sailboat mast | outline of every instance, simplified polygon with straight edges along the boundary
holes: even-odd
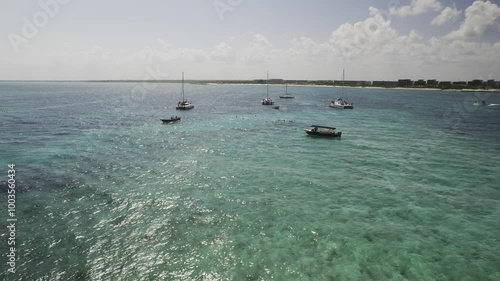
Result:
[[[344,94],[344,85],[345,73],[345,69],[343,69],[343,73],[342,84],[342,94]]]
[[[182,72],[182,101],[183,101],[185,100],[184,95],[184,72]]]
[[[269,77],[269,73],[267,70],[266,88],[266,92],[267,98],[269,97],[268,94],[268,83]]]

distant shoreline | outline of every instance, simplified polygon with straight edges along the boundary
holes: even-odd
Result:
[[[500,92],[500,87],[494,87],[483,85],[477,86],[461,85],[431,86],[433,87],[423,86],[417,86],[413,85],[407,86],[394,86],[395,81],[386,81],[389,83],[393,83],[389,86],[377,85],[352,85],[352,83],[358,81],[347,81],[346,79],[344,88],[363,88],[384,89],[407,90],[452,91],[475,92]],[[4,82],[29,83],[35,82],[43,83],[47,82],[70,83],[155,83],[181,83],[181,80],[0,80],[0,83]],[[284,80],[278,79],[278,81],[271,80],[269,83],[270,86],[282,86],[286,85],[295,86],[320,87],[342,87],[337,80]],[[194,84],[219,85],[264,85],[266,84],[265,80],[258,79],[260,80],[185,80],[185,83]]]
[[[441,91],[441,89],[437,88],[413,88],[391,87],[368,86],[363,87],[359,86],[358,86],[345,86],[345,88],[360,89],[370,88],[373,89],[383,89],[406,90],[424,90],[437,91]],[[288,86],[297,87],[311,87],[332,88],[341,88],[342,86],[333,85],[307,84],[287,84]],[[264,84],[256,83],[205,83],[208,85],[236,85],[241,86],[250,85],[257,86],[262,85]],[[272,87],[277,86],[283,86],[286,84],[270,84],[268,85]]]

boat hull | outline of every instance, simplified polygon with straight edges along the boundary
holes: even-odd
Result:
[[[483,101],[481,102],[474,102],[474,104],[472,105],[477,106],[489,106],[490,104],[490,103]]]
[[[189,110],[194,108],[194,107],[193,105],[185,106],[184,106],[180,105],[182,106],[178,106],[177,105],[176,110]]]
[[[333,104],[328,105],[333,108],[344,109],[353,109],[353,105],[343,105]]]
[[[179,118],[162,119],[160,119],[163,123],[167,124],[168,123],[173,123],[181,120],[180,116]]]
[[[313,136],[323,137],[334,138],[340,138],[342,134],[342,132],[331,132],[315,131],[309,129],[305,129],[307,130],[304,130],[308,135]]]
[[[280,96],[281,99],[292,99],[296,97],[293,96]]]

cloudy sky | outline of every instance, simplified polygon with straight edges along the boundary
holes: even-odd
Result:
[[[26,1],[0,0],[0,80],[26,80],[145,79],[178,79],[182,70],[188,79],[263,79],[269,69],[271,78],[298,79],[339,79],[344,68],[347,80],[395,80],[400,78],[449,80],[500,79],[500,1],[446,0],[307,0],[124,0],[120,1],[80,0],[48,0]]]

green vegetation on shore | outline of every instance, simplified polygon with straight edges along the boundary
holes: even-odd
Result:
[[[275,85],[286,84],[290,85],[309,86],[334,86],[357,87],[392,88],[400,88],[453,90],[475,90],[500,91],[500,81],[496,81],[492,79],[485,81],[477,79],[470,81],[453,81],[421,80],[401,79],[394,81],[383,81],[343,80],[296,80],[270,79],[268,84]],[[88,82],[115,83],[119,82],[124,83],[181,83],[181,80],[20,80],[0,80],[0,82]],[[266,84],[266,79],[256,79],[252,80],[185,80],[186,83],[197,84]]]

